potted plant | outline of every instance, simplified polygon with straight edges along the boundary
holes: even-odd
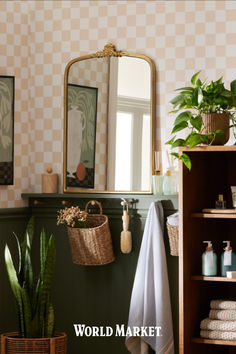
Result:
[[[225,88],[222,77],[216,81],[207,82],[206,80],[202,81],[198,78],[200,71],[192,76],[191,81],[192,86],[185,87],[177,89],[178,95],[171,100],[174,110],[170,113],[178,113],[171,133],[175,135],[165,144],[170,144],[172,149],[185,146],[191,149],[194,146],[203,144],[208,145],[223,145],[229,140],[229,128],[232,127],[235,138],[236,136],[235,132],[236,120],[235,114],[236,102],[236,80],[232,81],[230,85],[230,89]],[[182,160],[189,170],[191,169],[191,161],[188,155],[184,153],[180,154],[173,151],[173,156]],[[175,133],[187,129],[189,133],[185,139],[176,137]]]
[[[40,237],[40,270],[37,280],[33,271],[31,256],[31,249],[34,232],[34,217],[28,223],[23,241],[19,241],[18,237],[14,234],[16,240],[18,252],[18,266],[14,265],[11,253],[7,244],[5,247],[5,262],[10,285],[15,299],[18,323],[18,332],[5,333],[1,335],[1,354],[31,354],[35,353],[40,354],[66,354],[66,340],[67,338],[65,333],[58,333],[54,331],[54,312],[51,300],[51,287],[56,255],[55,244],[53,234],[48,241],[44,228],[41,232]]]

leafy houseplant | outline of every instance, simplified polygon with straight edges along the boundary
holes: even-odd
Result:
[[[27,342],[27,338],[33,338],[36,342],[35,347],[36,353],[51,353],[45,349],[45,338],[61,338],[58,334],[54,332],[54,312],[51,300],[51,286],[56,257],[55,242],[52,234],[48,241],[44,228],[41,232],[40,237],[40,269],[37,281],[34,276],[31,257],[31,250],[34,232],[34,218],[32,217],[28,223],[23,241],[19,241],[18,237],[14,234],[17,243],[18,253],[18,267],[15,267],[8,245],[5,246],[5,262],[8,276],[12,291],[15,298],[19,331],[16,337],[17,345],[19,345],[19,340],[28,345],[20,344],[21,351],[14,350],[18,353],[34,353],[34,351]],[[54,351],[53,353],[66,353],[66,335],[63,333],[64,351]],[[7,339],[12,336],[2,335],[2,341]],[[6,349],[2,354],[15,352]],[[40,350],[40,340],[44,341],[42,345],[42,352]],[[32,343],[33,339],[29,339],[30,343]]]
[[[175,134],[166,144],[170,144],[172,149],[184,146],[190,148],[200,144],[211,145],[222,145],[226,143],[229,137],[229,127],[233,128],[233,132],[236,139],[235,129],[236,123],[235,111],[236,107],[236,80],[232,81],[230,85],[230,90],[225,88],[222,77],[216,81],[207,82],[206,80],[202,81],[198,78],[200,71],[192,76],[191,81],[192,86],[185,87],[177,89],[178,95],[171,100],[174,109],[171,113],[179,113],[175,119],[173,128],[171,134],[174,134],[187,128],[190,129],[188,136],[185,139],[177,138]],[[184,153],[181,154],[173,152],[172,155],[177,158],[181,159],[188,169],[191,170],[191,161],[188,155]],[[232,122],[231,127],[228,120]]]

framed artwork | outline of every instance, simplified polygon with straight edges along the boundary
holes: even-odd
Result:
[[[74,187],[85,188],[94,188],[95,166],[96,125],[97,117],[97,104],[98,88],[72,84],[68,84],[67,111],[66,130],[66,188]]]
[[[13,185],[13,176],[14,154],[14,76],[0,76],[0,185]]]

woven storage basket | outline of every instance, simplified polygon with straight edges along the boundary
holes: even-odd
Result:
[[[90,204],[94,205],[97,204],[100,210],[100,214],[88,214],[87,219],[89,222],[90,228],[77,228],[67,227],[71,250],[72,258],[73,263],[81,265],[104,265],[113,262],[115,258],[114,256],[111,237],[110,232],[108,221],[108,217],[102,214],[102,208],[101,204],[97,201],[92,200],[86,204],[85,211],[88,212],[88,205]]]
[[[179,254],[179,227],[177,226],[173,226],[171,225],[167,222],[166,224],[168,233],[170,248],[170,254],[173,256],[178,256]]]
[[[6,333],[1,335],[1,354],[67,354],[67,337],[65,333],[55,333],[55,337],[49,338],[19,338],[17,332]]]

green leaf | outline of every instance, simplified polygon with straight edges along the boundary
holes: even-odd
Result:
[[[233,80],[230,84],[231,92],[236,94],[236,80]]]
[[[174,91],[183,91],[181,90],[189,92],[191,94],[194,89],[193,87],[182,87],[184,88],[179,88]]]
[[[190,111],[185,111],[181,113],[176,117],[174,124],[174,126],[178,125],[183,122],[185,121],[186,122],[191,118],[192,114]]]
[[[174,157],[179,159],[180,157],[180,155],[178,153],[172,152],[171,155],[174,156]]]
[[[190,121],[191,125],[200,132],[202,127],[203,121],[202,122],[202,117],[199,115],[198,115],[195,117],[191,116]]]
[[[192,103],[191,101],[192,106],[196,106],[194,107],[198,106],[198,97],[199,91],[198,87],[196,87],[193,92],[192,99]]]
[[[40,239],[40,269],[41,279],[43,279],[44,270],[45,266],[46,255],[47,251],[47,245],[46,234],[44,228],[43,228],[41,232]]]
[[[192,85],[194,85],[196,81],[197,76],[198,76],[201,71],[198,71],[197,73],[192,76],[191,81]]]
[[[45,335],[48,339],[49,338],[53,337],[54,331],[54,322],[55,324],[54,315],[54,311],[53,307],[51,303],[50,302],[47,311],[45,331]]]
[[[24,323],[24,318],[22,301],[21,296],[21,288],[18,282],[17,274],[12,260],[11,254],[7,245],[6,244],[4,253],[6,268],[9,280],[15,299],[19,322],[19,333],[20,337],[24,337],[25,336]]]
[[[170,140],[165,143],[167,145],[172,145],[174,142],[176,136],[174,136],[174,137],[170,139]]]
[[[220,130],[216,130],[215,133],[215,138],[216,140],[221,142],[223,145],[225,142],[225,133],[224,131],[219,129]]]
[[[182,130],[186,128],[187,126],[188,128],[188,123],[186,121],[182,121],[182,122],[174,126],[174,127],[171,133],[172,133],[172,134]]]
[[[183,162],[186,167],[190,170],[191,170],[191,160],[189,156],[187,154],[183,153],[182,154],[180,157],[180,158]]]
[[[190,149],[195,146],[201,143],[201,138],[200,134],[195,134],[191,136],[190,136],[188,140],[189,147]]]
[[[20,273],[21,267],[22,258],[21,253],[21,248],[19,240],[16,234],[15,233],[14,231],[13,234],[15,238],[17,243],[18,253],[18,263],[19,261],[18,270],[18,274]]]
[[[22,301],[23,305],[24,317],[25,335],[26,338],[30,338],[32,337],[31,318],[31,307],[29,295],[27,289],[28,288],[22,288],[21,291]]]
[[[174,107],[174,108],[180,104],[180,103],[184,102],[185,97],[183,97],[185,96],[181,94],[173,98],[170,102]]]
[[[209,143],[210,145],[210,140],[208,136],[203,134],[200,135],[201,139],[201,142],[208,145]]]
[[[178,147],[187,145],[186,144],[186,143],[184,139],[176,139],[178,140],[174,141],[171,147],[172,149]]]

